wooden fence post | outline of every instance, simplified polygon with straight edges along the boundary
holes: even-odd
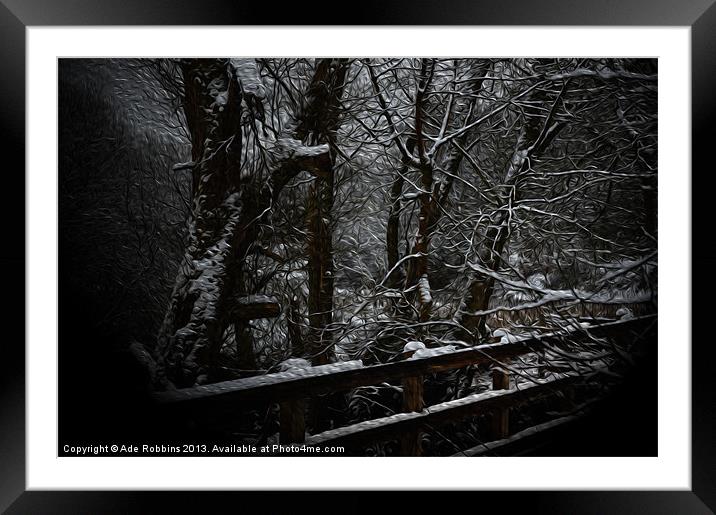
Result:
[[[494,411],[491,418],[491,427],[492,438],[496,440],[506,438],[509,434],[509,408],[501,408]],[[508,372],[498,367],[492,368],[492,390],[502,390],[509,389],[510,376]]]
[[[280,421],[279,436],[279,441],[281,444],[302,443],[305,441],[305,399],[294,399],[285,401],[280,403],[280,410],[279,417]]]
[[[422,376],[414,376],[412,377],[407,377],[402,380],[403,394],[403,412],[420,412],[423,408],[423,380]],[[400,441],[401,447],[401,454],[404,456],[420,456],[422,452],[420,439],[421,435],[419,430],[414,430],[402,436]]]

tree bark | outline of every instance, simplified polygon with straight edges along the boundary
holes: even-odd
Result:
[[[339,127],[340,103],[348,67],[348,59],[319,59],[316,63],[316,68],[313,79],[308,89],[295,136],[310,145],[328,144],[331,150],[331,171],[325,175],[314,180],[310,187],[307,202],[307,247],[309,290],[307,302],[309,320],[308,351],[315,366],[332,362],[332,339],[327,328],[332,324],[334,276],[332,232],[333,227],[332,214],[334,199],[334,170],[336,151],[336,133]]]
[[[201,155],[194,168],[196,186],[187,249],[181,265],[166,315],[160,330],[155,350],[158,366],[157,387],[185,386],[211,381],[214,376],[225,329],[235,315],[233,302],[239,282],[243,260],[258,237],[258,227],[263,222],[280,191],[291,178],[303,170],[322,176],[331,168],[328,145],[308,147],[293,139],[281,139],[268,143],[266,176],[240,177],[242,132],[241,128],[242,92],[239,80],[228,60],[197,60],[187,61],[184,67],[186,95],[185,102],[196,102],[188,107],[187,119],[193,142],[201,148],[192,152]],[[239,341],[243,341],[245,333],[240,327]],[[196,134],[205,134],[202,141]]]
[[[497,214],[497,218],[486,231],[483,243],[478,253],[478,257],[484,267],[496,271],[500,264],[501,255],[508,240],[510,232],[510,217],[507,211],[510,205],[516,203],[520,197],[519,181],[530,166],[530,160],[545,150],[564,125],[560,122],[554,122],[551,112],[544,122],[539,118],[528,117],[522,128],[512,155],[506,170],[503,182],[509,192],[503,199],[504,207]],[[486,316],[475,314],[475,312],[487,310],[495,287],[494,277],[475,273],[471,279],[455,320],[465,329],[459,331],[461,338],[471,341],[486,335]]]
[[[404,164],[400,172],[396,174],[391,186],[389,205],[389,211],[386,228],[386,243],[387,271],[392,271],[386,282],[386,286],[394,289],[398,288],[403,279],[399,270],[393,270],[396,266],[400,258],[399,245],[400,215],[401,205],[400,196],[401,198],[404,182],[404,174],[408,172],[408,167]]]
[[[196,163],[193,172],[193,218],[190,225],[188,246],[182,262],[168,309],[157,342],[158,381],[169,381],[182,385],[193,384],[197,377],[208,372],[207,366],[214,361],[222,331],[220,320],[227,282],[226,270],[230,268],[234,254],[228,251],[235,239],[236,228],[241,218],[241,204],[237,194],[238,178],[242,141],[240,126],[241,112],[241,90],[227,72],[226,60],[196,60],[185,61],[183,68],[185,80],[185,111],[192,142],[192,155]]]
[[[417,286],[419,282],[424,281],[429,286],[428,261],[430,242],[434,231],[441,217],[441,210],[447,201],[453,182],[453,177],[458,171],[464,155],[455,145],[451,145],[438,168],[447,172],[442,181],[434,183],[433,166],[425,156],[425,139],[422,128],[425,105],[424,96],[432,71],[428,71],[427,60],[424,60],[416,98],[415,124],[417,135],[417,146],[420,164],[421,181],[420,208],[418,230],[410,254],[418,254],[418,257],[411,259],[408,264],[405,282],[405,291]],[[466,122],[471,115],[475,94],[480,91],[488,68],[488,63],[479,62],[476,67],[464,93],[466,100],[449,107],[446,121],[457,127]],[[425,294],[424,285],[417,293],[419,321],[426,321],[430,316],[431,296]],[[455,144],[461,148],[467,140],[468,131],[456,138]],[[425,303],[428,298],[430,303]]]
[[[387,271],[390,275],[386,278],[386,286],[396,290],[404,280],[404,275],[401,268],[396,266],[400,259],[399,245],[400,213],[402,207],[401,198],[405,181],[405,176],[409,170],[410,160],[415,148],[415,137],[408,138],[404,147],[404,154],[401,160],[401,167],[393,179],[391,186],[389,201],[389,212],[386,227],[386,247]],[[398,132],[396,128],[381,89],[378,79],[371,66],[367,67],[377,102],[388,125],[393,134],[397,136]]]
[[[433,167],[426,155],[426,136],[424,132],[424,121],[426,106],[426,94],[432,78],[435,64],[434,59],[423,59],[418,82],[415,100],[415,112],[416,150],[418,154],[420,179],[419,212],[418,226],[411,252],[415,257],[409,260],[407,268],[404,288],[405,292],[414,290],[419,280],[424,276],[427,282],[428,264],[428,251],[435,208],[433,189]],[[419,310],[421,320],[429,317],[429,307],[422,306]],[[417,299],[419,303],[422,295],[409,294],[408,299]]]
[[[304,322],[298,304],[298,300],[296,296],[292,295],[289,300],[289,305],[287,313],[287,322],[288,332],[291,354],[292,357],[303,357],[305,354],[305,347],[302,329]]]

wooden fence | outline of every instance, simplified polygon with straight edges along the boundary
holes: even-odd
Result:
[[[268,403],[279,403],[280,443],[288,444],[356,447],[361,444],[386,440],[398,440],[401,444],[401,454],[412,456],[421,455],[420,435],[425,429],[470,416],[492,413],[492,435],[496,441],[509,437],[508,416],[510,408],[539,397],[565,389],[581,379],[579,375],[566,373],[511,387],[509,373],[499,366],[502,361],[563,344],[566,339],[593,337],[627,337],[635,331],[644,331],[656,322],[656,314],[584,327],[576,325],[567,329],[515,339],[509,343],[482,345],[446,352],[435,351],[424,357],[414,357],[394,363],[366,366],[357,361],[325,365],[157,393],[154,398],[162,404],[185,413],[235,406],[238,411]],[[402,382],[403,398],[402,413],[367,421],[306,437],[305,412],[306,400],[319,395],[343,391],[358,387],[398,381]],[[428,374],[481,364],[493,364],[492,390],[426,407],[423,401],[423,377]]]

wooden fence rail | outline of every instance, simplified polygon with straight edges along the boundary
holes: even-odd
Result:
[[[512,390],[493,390],[434,405],[419,412],[401,413],[388,417],[361,422],[354,425],[327,431],[306,439],[306,443],[312,445],[336,445],[353,446],[359,443],[379,441],[383,439],[394,438],[396,434],[408,433],[425,429],[453,420],[457,420],[468,416],[486,413],[518,404],[558,390],[580,379],[575,375],[566,375],[553,380],[543,381]]]
[[[563,375],[510,389],[509,376],[504,370],[495,368],[493,374],[493,391],[473,395],[424,408],[423,403],[423,376],[432,373],[486,363],[499,365],[502,361],[563,343],[565,339],[583,336],[601,337],[646,329],[656,321],[656,314],[584,327],[578,325],[554,332],[517,338],[509,343],[481,345],[443,353],[438,350],[423,357],[415,357],[399,362],[364,367],[359,360],[289,371],[189,388],[156,393],[154,398],[163,405],[180,408],[182,412],[210,410],[216,407],[234,406],[239,410],[268,402],[280,404],[280,443],[332,444],[349,444],[397,437],[401,444],[402,454],[420,455],[420,431],[430,426],[476,414],[493,412],[493,436],[497,439],[507,438],[509,431],[507,424],[509,407],[574,383],[578,376]],[[403,413],[332,430],[305,438],[305,399],[316,396],[390,381],[401,381],[403,388]]]

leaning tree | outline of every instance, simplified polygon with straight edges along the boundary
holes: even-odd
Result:
[[[186,249],[154,351],[157,361],[157,382],[162,388],[168,385],[183,386],[215,380],[220,352],[227,335],[235,339],[241,355],[251,355],[251,339],[247,332],[246,321],[275,313],[275,304],[271,299],[247,295],[243,263],[254,249],[282,190],[293,177],[304,171],[319,178],[313,197],[314,210],[329,209],[332,166],[331,136],[336,117],[331,113],[340,94],[346,63],[341,60],[320,60],[315,67],[316,77],[295,114],[295,123],[277,131],[272,122],[271,106],[254,59],[188,59],[182,61],[178,70],[183,86],[182,105],[192,146],[192,161],[183,165],[192,172],[192,211]],[[326,271],[325,256],[329,249],[320,249],[312,255],[318,275]],[[325,311],[326,286],[320,286],[314,297],[317,311]],[[321,236],[321,221],[310,225]]]

